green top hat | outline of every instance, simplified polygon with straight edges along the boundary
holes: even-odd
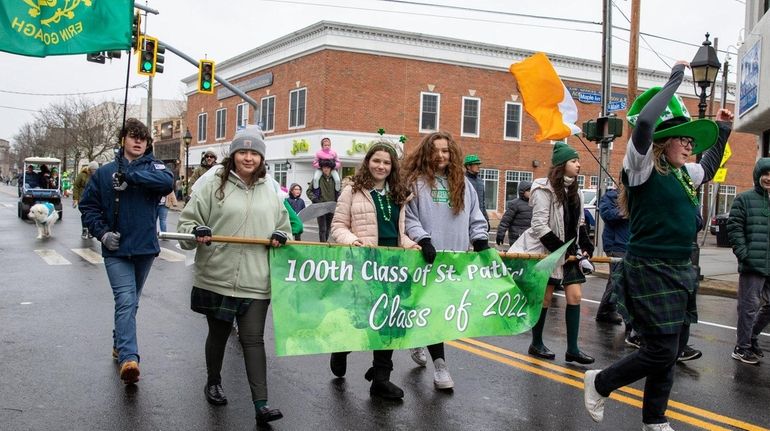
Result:
[[[719,132],[718,127],[714,121],[707,119],[692,120],[683,101],[680,96],[674,94],[664,110],[656,121],[652,140],[657,140],[672,137],[689,137],[694,140],[692,154],[698,154],[706,150],[716,143]],[[650,99],[660,91],[662,87],[653,87],[641,94],[633,103],[627,114],[627,120],[631,125],[635,126],[640,112]]]
[[[465,157],[464,161],[464,165],[469,165],[480,164],[482,163],[478,156],[475,154],[470,154]]]

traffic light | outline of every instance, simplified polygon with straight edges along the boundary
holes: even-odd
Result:
[[[87,53],[87,61],[89,62],[93,62],[103,64],[105,63],[105,57],[103,52],[96,52],[94,53]]]
[[[146,35],[140,35],[140,43],[141,49],[138,61],[138,73],[141,75],[150,76],[154,76],[156,72],[156,59],[158,46],[157,39]]]
[[[133,18],[132,23],[132,36],[131,45],[134,52],[135,53],[140,50],[141,22],[141,14],[137,11]]]
[[[164,63],[164,54],[166,49],[161,43],[156,41],[155,62],[155,73],[163,73],[164,69],[163,63]]]
[[[202,93],[211,94],[215,93],[214,92],[215,62],[210,60],[199,60],[198,87],[198,92]]]

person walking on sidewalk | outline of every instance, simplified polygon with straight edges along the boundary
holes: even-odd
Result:
[[[764,354],[758,343],[758,336],[770,322],[770,244],[767,239],[770,235],[770,158],[765,157],[758,160],[753,170],[754,188],[738,195],[732,204],[727,223],[728,239],[739,264],[739,276],[737,310],[738,314],[737,329],[737,342],[731,356],[738,361],[749,364],[758,364],[760,359]]]
[[[637,98],[628,112],[628,120],[634,127],[623,163],[621,177],[625,192],[620,199],[621,206],[628,215],[630,231],[627,253],[619,268],[617,289],[619,311],[644,338],[640,348],[603,370],[588,370],[584,378],[584,403],[592,419],[597,422],[603,419],[606,398],[615,390],[645,378],[642,413],[643,431],[673,431],[665,415],[674,378],[674,368],[691,323],[698,321],[695,295],[698,279],[690,260],[693,239],[696,233],[696,213],[699,209],[697,186],[712,178],[720,164],[731,128],[732,112],[722,109],[717,114],[718,124],[706,119],[691,120],[682,99],[674,94],[684,78],[685,61],[677,61],[665,86],[649,89]],[[700,163],[686,163],[692,154],[706,151]],[[660,208],[666,208],[666,217],[660,217]]]
[[[237,321],[247,378],[258,426],[284,417],[280,409],[268,407],[267,364],[264,341],[265,324],[271,297],[268,247],[244,244],[220,244],[210,247],[212,234],[256,238],[270,238],[270,247],[279,247],[285,243],[291,230],[288,214],[278,191],[266,177],[264,134],[257,126],[248,126],[236,133],[230,147],[230,153],[213,176],[202,182],[180,215],[177,230],[181,233],[193,233],[196,241],[181,241],[181,247],[188,250],[195,249],[195,273],[191,297],[191,309],[206,316],[208,331],[205,344],[205,357],[207,376],[203,394],[211,405],[224,405],[228,402],[221,384],[221,371],[227,342],[233,326],[233,320]]]
[[[583,207],[578,188],[577,177],[580,171],[579,155],[575,149],[562,142],[557,142],[553,148],[551,164],[547,177],[536,179],[532,184],[530,204],[533,208],[531,227],[524,232],[510,248],[509,252],[541,253],[554,252],[568,242],[572,242],[567,250],[567,256],[590,257],[593,253],[594,248],[583,220]],[[575,260],[566,262],[562,257],[549,277],[538,322],[532,329],[532,342],[528,350],[529,354],[539,358],[550,360],[555,359],[555,354],[545,346],[542,336],[548,309],[556,286],[563,286],[567,303],[565,311],[565,320],[567,332],[567,348],[564,360],[584,364],[594,363],[594,358],[582,352],[578,346],[580,315],[580,306],[582,298],[581,285],[587,281],[580,261]]]
[[[407,156],[404,165],[405,182],[415,197],[407,205],[405,216],[405,229],[409,238],[418,243],[425,261],[431,265],[436,259],[436,250],[457,251],[467,252],[471,246],[475,252],[489,249],[488,224],[480,209],[480,204],[475,190],[468,179],[464,176],[460,148],[449,132],[440,131],[426,135],[416,149]],[[445,361],[444,343],[437,343],[427,347],[434,364],[434,388],[441,390],[453,389],[454,384]],[[423,348],[411,349],[411,357],[419,366],[427,365],[427,358]]]
[[[484,180],[480,176],[480,167],[482,163],[477,154],[469,154],[464,158],[465,175],[470,181],[476,191],[479,202],[480,209],[487,223],[489,223],[489,217],[486,208]]]
[[[318,187],[313,189],[313,180],[308,185],[307,196],[313,204],[328,202],[336,202],[340,193],[336,189],[336,183],[332,175],[334,168],[334,162],[326,159],[321,159],[320,164],[321,177],[318,180]],[[319,233],[319,242],[327,242],[329,237],[333,215],[333,211],[317,218]]]
[[[129,118],[118,135],[121,145],[116,160],[101,167],[93,174],[86,187],[79,204],[82,222],[94,236],[101,241],[105,267],[114,298],[113,358],[120,364],[120,377],[124,384],[134,384],[139,380],[139,357],[136,324],[136,314],[143,287],[155,258],[160,252],[156,230],[157,210],[159,199],[173,190],[173,175],[162,162],[156,160],[152,154],[152,140],[149,129],[137,119]]]
[[[373,143],[353,179],[353,184],[345,187],[340,196],[332,221],[331,236],[337,244],[349,244],[357,247],[376,246],[420,248],[404,234],[404,225],[406,204],[411,198],[410,192],[401,183],[397,153],[392,145],[386,141]],[[393,369],[392,350],[374,350],[372,366],[365,374],[365,378],[371,382],[370,395],[390,399],[401,399],[404,395],[403,390],[389,380]],[[337,352],[331,354],[330,367],[335,376],[344,377],[346,370],[346,363],[348,352]]]

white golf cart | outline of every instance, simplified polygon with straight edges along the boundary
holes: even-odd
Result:
[[[29,157],[24,160],[24,168],[19,178],[19,187],[18,216],[21,220],[26,220],[31,207],[35,204],[41,202],[48,202],[52,203],[59,214],[59,220],[61,220],[63,215],[61,197],[61,189],[60,178],[54,176],[52,172],[61,173],[61,159],[44,157]]]

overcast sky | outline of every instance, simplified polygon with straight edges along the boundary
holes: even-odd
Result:
[[[585,58],[601,61],[601,43],[602,0],[478,0],[471,2],[460,0],[424,0],[408,1],[362,0],[150,0],[145,3],[161,13],[147,18],[147,33],[154,36],[197,59],[207,57],[219,62],[322,20],[350,23],[442,36]],[[0,138],[11,140],[24,123],[31,122],[36,111],[73,93],[101,92],[87,96],[96,100],[123,100],[127,56],[110,64],[88,63],[83,55],[36,58],[0,53],[0,64],[4,70],[0,87]],[[745,0],[641,0],[641,32],[686,43],[677,43],[650,36],[640,43],[640,67],[667,71],[676,59],[691,60],[697,50],[696,46],[703,42],[706,30],[719,39],[719,48],[724,51],[730,45],[737,46],[744,24]],[[167,51],[164,73],[157,75],[154,84],[154,97],[183,99],[185,92],[180,80],[197,72],[196,68]],[[615,28],[613,35],[613,63],[627,64],[629,32]],[[631,0],[615,0],[612,25],[628,29],[629,23],[619,10],[630,18]],[[594,22],[588,24],[520,17],[517,13]],[[129,90],[129,101],[137,104],[147,91],[138,88]],[[137,84],[146,80],[135,73],[136,67],[132,57],[130,84]],[[479,12],[458,8],[471,8],[492,12]],[[724,62],[725,54],[720,52],[720,60]],[[438,5],[422,6],[416,3]]]

